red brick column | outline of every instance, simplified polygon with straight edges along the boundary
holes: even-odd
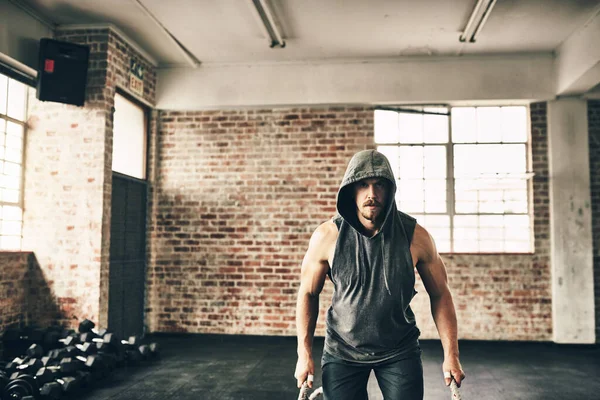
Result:
[[[156,77],[154,67],[128,43],[111,29],[58,30],[56,38],[65,41],[89,45],[91,49],[86,92],[86,102],[84,107],[37,101],[32,90],[29,105],[29,128],[27,132],[24,199],[25,203],[23,248],[33,252],[62,313],[62,323],[76,324],[75,319],[89,318],[103,326],[107,325],[109,255],[112,182],[112,118],[115,91],[118,86],[127,89],[128,85],[130,59],[134,58],[145,67],[143,102],[153,104]]]

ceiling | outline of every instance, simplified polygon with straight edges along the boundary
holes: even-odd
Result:
[[[287,44],[285,48],[270,48],[249,0],[11,0],[28,6],[45,19],[57,25],[113,24],[154,58],[159,66],[188,65],[182,52],[160,26],[164,26],[195,58],[204,64],[293,62],[319,60],[361,60],[412,57],[538,53],[550,53],[600,11],[600,0],[498,0],[476,43],[462,44],[458,39],[475,4],[475,0],[269,0]],[[144,7],[158,22],[144,12]]]

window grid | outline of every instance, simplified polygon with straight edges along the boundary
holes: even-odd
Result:
[[[26,129],[27,86],[0,73],[0,250],[20,250],[22,234],[22,210],[24,173],[23,169],[24,161],[24,141]]]
[[[452,136],[452,116],[451,114],[452,110],[450,107],[448,121],[449,140],[448,140],[446,153],[447,155],[447,191],[448,207],[447,211],[449,215],[449,236],[450,246],[449,251],[454,253],[454,237],[455,235],[454,230],[455,208],[455,192],[454,188],[455,186],[453,165],[454,159],[454,150]]]
[[[527,172],[523,174],[506,173],[493,175],[496,179],[500,177],[514,177],[518,179],[525,179],[525,212],[507,212],[507,192],[515,191],[514,187],[501,190],[502,199],[500,201],[503,207],[502,212],[481,212],[481,194],[485,189],[477,188],[476,212],[458,212],[456,208],[456,196],[455,147],[463,145],[483,145],[487,146],[520,145],[524,146],[525,171],[531,171],[530,136],[527,109],[524,107],[526,136],[520,140],[513,139],[506,142],[502,136],[500,141],[481,141],[477,138],[472,141],[464,141],[454,142],[454,134],[452,126],[452,107],[447,114],[448,132],[448,139],[444,144],[446,155],[446,212],[429,212],[424,205],[422,212],[412,212],[411,214],[426,220],[430,217],[448,217],[448,241],[447,251],[461,253],[529,253],[533,251],[532,200],[532,186],[531,173]],[[512,228],[505,224],[491,228],[481,224],[481,219],[497,217],[504,221],[505,216],[521,216],[528,219],[528,224],[521,226],[522,232],[526,232],[527,239],[520,241],[511,241],[509,235]],[[474,227],[460,227],[456,225],[456,218],[462,216],[475,218],[477,222],[475,229],[477,236],[476,240],[477,248],[472,247],[467,250],[457,250],[466,246],[459,246],[455,240],[457,229],[467,232]],[[387,139],[382,142],[376,142],[381,146],[394,146],[398,148],[397,154],[401,154],[401,148],[418,146],[424,149],[429,146],[441,146],[443,143],[428,143],[425,137],[421,143],[401,143],[400,133],[395,143]],[[501,240],[502,250],[497,249],[487,250],[481,246],[494,240],[486,240],[492,232],[502,232],[502,237],[492,238],[496,240]],[[423,183],[423,203],[427,202],[425,185]],[[472,107],[476,114],[480,108],[490,108],[488,107]],[[428,179],[423,171],[421,180],[424,182]],[[402,181],[402,177],[396,176],[398,183]],[[510,249],[506,246],[510,243],[514,246]],[[429,232],[437,230],[433,228],[428,228]],[[503,112],[502,107],[498,107],[499,112]],[[404,110],[394,110],[400,114]],[[396,202],[401,203],[398,196]],[[423,169],[427,168],[423,162]],[[488,236],[481,233],[488,232]],[[403,129],[399,125],[398,130]],[[411,114],[416,111],[410,110]],[[400,173],[399,167],[396,172]],[[480,184],[482,179],[478,179]]]

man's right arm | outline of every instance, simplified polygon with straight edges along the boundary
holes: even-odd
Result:
[[[312,347],[315,329],[319,312],[319,295],[323,287],[329,267],[328,258],[337,237],[337,228],[331,220],[320,225],[315,231],[310,239],[309,246],[302,263],[301,274],[301,280],[297,299],[296,320],[298,344],[298,361],[295,374],[299,388],[308,376],[314,374],[314,365],[312,357]],[[312,388],[312,381],[308,385]]]

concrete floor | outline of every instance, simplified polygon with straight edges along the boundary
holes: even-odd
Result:
[[[155,399],[204,400],[276,400],[297,399],[298,393],[293,376],[296,359],[296,339],[289,337],[272,337],[209,335],[174,336],[161,335],[151,339],[162,344],[162,359],[137,368],[123,368],[88,393],[77,397],[84,400],[151,400]],[[460,343],[461,359],[467,378],[461,390],[463,400],[542,400],[585,400],[600,399],[600,346],[568,346],[545,343],[479,342],[466,341]],[[450,391],[443,383],[441,370],[442,352],[439,341],[422,341],[425,387],[425,400],[450,399]],[[369,381],[369,400],[382,398],[375,379]],[[320,350],[316,356],[319,360],[323,339],[317,338],[314,346]],[[320,385],[320,370],[317,370],[315,384]]]

